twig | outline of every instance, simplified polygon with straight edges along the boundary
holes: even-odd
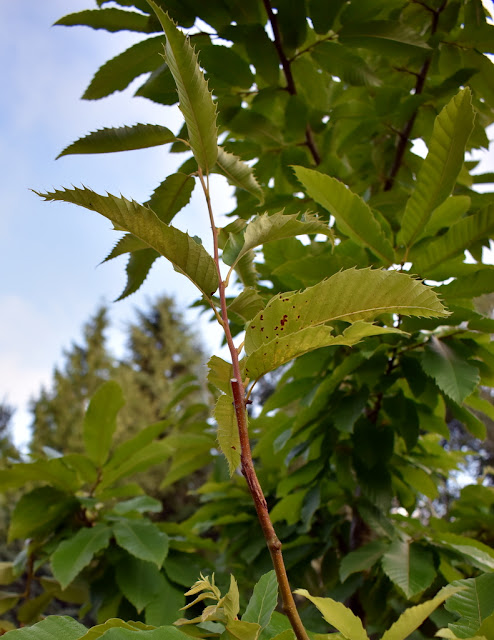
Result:
[[[209,191],[209,184],[206,183],[202,172],[200,168],[198,174],[206,199],[213,237],[214,257],[219,280],[219,293],[223,326],[232,361],[233,373],[231,384],[236,418],[241,448],[241,467],[254,503],[258,518],[271,556],[283,603],[283,609],[288,618],[298,640],[309,640],[297,610],[290,586],[282,554],[282,545],[276,534],[269,515],[268,507],[253,464],[248,429],[246,407],[245,391],[241,374],[237,349],[234,344],[229,325],[225,289],[225,283],[222,279],[219,262],[218,239],[218,232],[214,220]]]

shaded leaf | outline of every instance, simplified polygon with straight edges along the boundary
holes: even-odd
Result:
[[[226,151],[222,147],[218,147],[218,155],[214,171],[225,176],[232,185],[245,190],[258,199],[261,204],[265,201],[262,190],[256,179],[252,168],[235,155]]]
[[[451,193],[463,164],[465,147],[473,127],[474,115],[472,106],[470,89],[466,88],[453,97],[436,118],[427,156],[423,162],[418,176],[415,188],[407,203],[402,221],[401,229],[398,236],[398,241],[405,246],[412,246],[428,223],[432,213]]]
[[[169,224],[177,213],[189,203],[195,184],[194,180],[191,176],[181,173],[176,173],[169,176],[156,188],[151,197],[145,204],[151,208],[162,222]]]
[[[135,621],[126,622],[118,618],[110,618],[103,623],[93,626],[81,640],[96,640],[111,630],[113,629],[118,630],[122,629],[134,631],[140,630],[151,629],[151,627],[147,626],[140,622],[133,622]],[[107,638],[108,634],[104,636]]]
[[[241,448],[232,395],[230,390],[230,395],[221,395],[216,404],[214,412],[214,416],[217,423],[217,433],[218,443],[227,460],[231,476],[240,463],[240,458]]]
[[[161,256],[158,252],[148,247],[131,253],[126,266],[127,282],[125,288],[115,301],[122,300],[134,293],[139,289],[146,279],[153,264]]]
[[[304,596],[312,602],[319,610],[327,622],[338,630],[343,636],[349,640],[368,640],[368,636],[364,628],[360,619],[348,608],[345,605],[330,598],[312,597],[306,589],[297,589],[294,593]]]
[[[339,33],[339,39],[343,44],[360,48],[367,48],[377,51],[379,55],[402,53],[411,54],[421,50],[425,52],[430,49],[429,45],[415,30],[400,22],[388,20],[371,20],[364,22],[349,21],[345,23]]]
[[[30,627],[25,627],[9,631],[5,636],[10,635],[11,640],[53,640],[53,638],[63,638],[63,640],[78,640],[84,636],[87,632],[87,628],[69,616],[50,616]]]
[[[77,533],[70,538],[62,542],[56,549],[51,558],[51,564],[54,577],[57,579],[64,590],[74,579],[91,561],[95,554],[108,546],[111,536],[112,531],[107,525],[100,523],[93,527],[80,529]]]
[[[139,613],[157,596],[165,585],[165,580],[161,573],[153,563],[141,560],[132,556],[127,556],[125,561],[118,564],[116,570],[116,579],[119,587],[124,595],[135,607]]]
[[[475,578],[457,581],[452,584],[455,586],[464,588],[461,591],[453,595],[448,601],[444,607],[449,611],[460,615],[459,620],[448,625],[451,630],[459,637],[469,637],[477,634],[481,626],[486,619],[494,613],[494,573],[488,573]]]
[[[126,253],[137,251],[150,248],[147,244],[138,238],[132,235],[127,233],[120,239],[112,250],[108,255],[102,262],[106,262]]]
[[[421,364],[424,371],[435,380],[440,389],[457,403],[461,404],[465,398],[471,394],[479,382],[479,373],[477,368],[455,353],[451,347],[444,341],[432,336],[430,341],[423,353],[421,360]]]
[[[57,159],[63,156],[73,154],[93,154],[126,151],[157,146],[176,141],[174,134],[167,128],[159,125],[145,124],[137,124],[132,126],[124,126],[116,128],[106,128],[92,132],[86,136],[79,139],[64,149],[57,157]]]
[[[444,228],[448,228],[459,220],[469,209],[471,205],[471,198],[467,196],[450,196],[440,205],[432,213],[422,235],[425,236],[434,236],[439,231]]]
[[[381,558],[383,554],[388,548],[388,542],[377,540],[363,546],[356,550],[349,553],[342,559],[339,572],[342,583],[353,573],[369,570]]]
[[[242,621],[247,622],[254,622],[259,624],[262,630],[269,624],[272,614],[278,603],[278,585],[275,572],[276,571],[272,570],[262,576],[254,587],[253,593],[244,614],[242,616]]]
[[[233,377],[233,369],[232,364],[227,362],[218,356],[212,355],[207,364],[209,370],[207,375],[208,381],[220,390],[227,394],[231,394],[231,380]]]
[[[38,194],[47,200],[70,202],[97,212],[111,220],[115,224],[136,236],[169,260],[178,270],[189,278],[203,293],[208,298],[215,292],[218,286],[218,278],[214,261],[201,244],[199,244],[187,234],[161,222],[151,210],[133,201],[111,195],[102,196],[86,188],[80,189],[74,189]]]
[[[494,571],[494,550],[485,544],[477,540],[468,537],[455,534],[444,533],[433,537],[435,541],[455,551],[463,556],[472,565],[484,571]]]
[[[264,308],[264,300],[256,290],[250,287],[246,287],[242,291],[228,306],[228,310],[233,312],[241,317],[246,322],[250,320],[260,311]]]
[[[411,544],[406,541],[397,540],[392,543],[387,552],[383,555],[382,562],[383,569],[386,574],[405,595],[408,599],[423,592],[426,588],[430,586],[436,576],[436,572],[434,566],[432,553],[428,551],[416,544]]]
[[[175,24],[163,10],[152,0],[148,2],[154,10],[166,34],[165,59],[177,85],[179,100],[179,105],[187,125],[190,145],[200,168],[206,173],[210,172],[216,162],[218,153],[217,142],[216,108],[213,102],[212,97],[198,63],[197,55],[184,34],[176,28]]]
[[[101,385],[92,397],[84,418],[83,431],[84,444],[89,457],[96,465],[101,466],[107,460],[112,441],[113,435],[116,428],[116,419],[119,411],[125,403],[122,390],[119,384],[114,381],[107,381]]]
[[[381,226],[371,209],[359,196],[348,189],[341,181],[314,170],[303,167],[294,167],[295,174],[304,187],[309,196],[331,213],[334,217],[338,226],[344,234],[359,244],[368,247],[384,264],[388,265],[394,263],[394,251]]]
[[[234,268],[240,260],[253,249],[266,243],[282,239],[308,234],[322,234],[333,240],[333,233],[327,224],[316,216],[311,214],[304,214],[301,220],[297,219],[299,214],[284,215],[282,211],[271,215],[263,214],[255,217],[240,234],[231,234],[223,253],[223,261]]]
[[[226,626],[225,632],[221,636],[222,640],[257,640],[259,634],[261,629],[258,624],[244,621],[245,620],[230,620]]]
[[[160,53],[165,42],[165,37],[161,35],[156,37],[146,39],[134,45],[101,66],[94,76],[82,97],[83,99],[90,100],[100,99],[111,94],[116,91],[123,91],[135,78],[144,73],[154,70],[161,65]]]
[[[424,247],[417,250],[416,255],[410,255],[410,259],[413,263],[415,271],[422,275],[434,276],[434,270],[441,265],[459,255],[463,256],[464,250],[482,240],[487,246],[489,238],[494,236],[494,205],[484,210],[461,220],[449,228],[447,232]]]
[[[118,545],[137,558],[156,564],[160,569],[168,552],[168,537],[165,533],[161,532],[157,526],[151,522],[144,520],[121,519],[116,521],[112,526],[115,537]]]
[[[112,32],[127,30],[146,33],[150,33],[158,31],[149,19],[149,15],[144,15],[140,13],[114,8],[106,8],[108,9],[90,10],[85,10],[75,13],[67,15],[58,20],[54,25],[71,26],[88,26],[94,29],[102,29]]]

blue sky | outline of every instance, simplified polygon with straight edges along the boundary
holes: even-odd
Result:
[[[49,384],[53,367],[62,362],[62,350],[81,337],[81,326],[102,302],[111,303],[121,292],[125,284],[125,257],[97,267],[119,238],[108,221],[89,211],[63,203],[46,203],[30,191],[83,184],[97,191],[122,194],[142,202],[148,199],[154,188],[183,161],[183,156],[168,155],[165,147],[127,153],[90,156],[68,156],[55,161],[57,154],[72,141],[97,128],[144,122],[164,124],[177,133],[182,119],[176,108],[161,107],[141,98],[131,98],[136,86],[99,101],[81,101],[80,97],[94,73],[101,64],[138,40],[139,36],[127,32],[111,34],[82,27],[51,27],[56,20],[67,13],[94,7],[92,0],[19,0],[0,3],[0,54],[3,76],[3,98],[0,103],[0,143],[2,208],[0,215],[0,310],[0,399],[5,399],[18,409],[13,420],[16,442],[26,442],[29,417],[26,407],[29,398],[37,393],[42,384]],[[122,349],[122,328],[134,315],[134,310],[163,291],[174,296],[180,308],[184,309],[196,298],[194,287],[160,259],[139,293],[111,306],[111,318],[115,329],[109,335],[110,343],[117,351]],[[204,239],[206,246],[210,246],[207,214],[197,190],[191,204],[177,216],[174,224]],[[188,312],[189,325],[200,324],[209,352],[218,348],[220,334],[202,317],[198,322],[196,313]],[[218,177],[215,186],[217,214],[231,209],[230,190],[223,178]]]
[[[0,3],[0,51],[3,97],[0,103],[0,185],[2,196],[0,219],[0,397],[18,408],[13,420],[16,442],[26,443],[30,418],[27,408],[28,399],[39,392],[40,386],[49,384],[54,366],[62,362],[62,350],[81,337],[82,325],[102,302],[109,303],[121,293],[125,283],[125,257],[97,267],[119,238],[108,221],[84,209],[60,203],[45,203],[30,191],[84,184],[100,192],[120,193],[141,202],[147,200],[155,187],[181,163],[183,156],[168,155],[166,147],[128,153],[65,157],[55,161],[57,154],[72,141],[97,128],[145,122],[164,124],[177,133],[182,119],[176,107],[161,107],[141,98],[131,98],[137,85],[100,101],[80,101],[80,97],[98,66],[141,38],[128,32],[113,34],[81,27],[51,27],[64,14],[96,6],[93,0],[18,0]],[[196,298],[194,287],[162,260],[156,264],[140,292],[111,306],[113,329],[109,335],[110,345],[119,353],[123,348],[123,329],[138,307],[143,307],[148,300],[163,292],[173,296],[182,310]],[[173,224],[203,238],[206,247],[211,247],[207,216],[200,194],[196,189],[191,205],[177,216]],[[187,312],[188,324],[202,334],[206,351],[215,352],[220,342],[219,330],[192,311]],[[230,190],[223,178],[216,177],[212,200],[217,214],[231,210]],[[492,148],[479,171],[494,170]]]

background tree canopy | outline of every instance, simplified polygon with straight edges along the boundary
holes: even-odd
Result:
[[[493,319],[494,267],[484,261],[494,230],[494,195],[475,188],[493,182],[493,174],[479,174],[471,153],[489,148],[486,129],[494,120],[493,27],[480,0],[257,1],[215,0],[205,3],[133,0],[97,1],[97,8],[66,16],[56,24],[116,31],[126,29],[143,33],[142,41],[102,65],[82,96],[91,101],[121,90],[146,73],[135,95],[170,107],[179,101],[186,123],[176,135],[160,123],[103,129],[73,142],[59,155],[115,152],[171,143],[171,153],[187,153],[177,173],[164,179],[144,207],[122,197],[101,196],[85,188],[43,193],[45,199],[70,201],[101,213],[126,232],[107,258],[129,253],[124,297],[139,289],[154,261],[163,255],[198,285],[205,310],[222,294],[213,262],[198,241],[169,225],[189,200],[197,175],[219,172],[235,186],[236,205],[229,224],[219,231],[219,248],[238,295],[227,294],[233,336],[245,331],[243,374],[253,380],[273,371],[272,388],[255,395],[249,429],[255,463],[292,583],[311,592],[300,613],[310,631],[328,633],[318,597],[345,602],[363,621],[370,635],[382,634],[408,605],[424,603],[449,582],[476,591],[478,617],[466,623],[460,597],[452,596],[416,633],[416,638],[432,638],[439,627],[449,626],[449,637],[490,636],[494,617],[494,495],[492,467],[480,465],[478,480],[455,495],[446,492],[448,481],[463,465],[469,451],[447,444],[483,441],[494,412],[490,391],[494,378]],[[241,603],[272,566],[244,478],[236,472],[229,480],[227,465],[216,449],[213,422],[180,401],[169,415],[159,414],[168,391],[155,361],[160,335],[150,318],[142,318],[132,337],[134,366],[112,371],[126,394],[129,417],[144,412],[146,422],[165,418],[166,424],[146,428],[136,436],[146,452],[117,472],[125,456],[139,449],[109,436],[102,452],[94,449],[93,414],[104,418],[103,406],[113,406],[112,425],[123,400],[110,382],[97,391],[83,419],[80,399],[76,419],[83,422],[84,448],[60,461],[73,475],[73,485],[64,487],[57,516],[42,529],[26,523],[29,499],[52,501],[45,483],[62,481],[52,461],[42,457],[33,465],[16,465],[0,481],[4,489],[22,486],[27,479],[42,482],[14,512],[9,538],[35,537],[31,553],[40,568],[50,566],[59,589],[82,579],[87,590],[85,612],[101,623],[115,616],[161,626],[178,618],[182,587],[190,587],[202,569],[215,567],[221,589],[228,589],[228,571],[238,579]],[[135,520],[153,528],[153,558],[123,540],[119,498],[129,498],[122,480],[166,459],[170,464],[159,468],[161,488],[172,487],[208,462],[210,466],[193,513],[177,522],[146,520],[147,506],[135,510]],[[213,355],[208,380],[219,398],[215,409],[219,443],[232,471],[238,466],[228,363]],[[234,635],[230,613],[207,619],[197,634]],[[214,99],[214,107],[190,52],[164,11],[190,36]],[[88,351],[70,355],[67,371],[56,381],[83,399],[84,378],[70,382],[70,362]],[[44,443],[42,410],[54,411],[61,394],[39,398],[39,446]],[[77,570],[66,560],[71,545],[83,545],[92,544]],[[292,633],[279,616],[264,638]],[[194,367],[195,359],[181,346],[182,362],[171,361],[167,367]],[[160,615],[159,593],[173,594],[173,608]],[[43,608],[29,608],[18,619],[33,623]],[[421,139],[428,149],[425,160],[413,152],[413,142]],[[100,313],[90,334],[98,344]],[[72,420],[65,407],[59,430]],[[195,587],[217,595],[209,582]],[[361,636],[335,627],[348,640]],[[192,70],[178,83],[182,65]]]

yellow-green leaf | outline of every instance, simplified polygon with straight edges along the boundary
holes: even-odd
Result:
[[[232,395],[221,395],[217,402],[214,412],[214,416],[217,423],[217,436],[219,445],[228,462],[230,474],[231,476],[240,463],[240,458],[241,448]]]

